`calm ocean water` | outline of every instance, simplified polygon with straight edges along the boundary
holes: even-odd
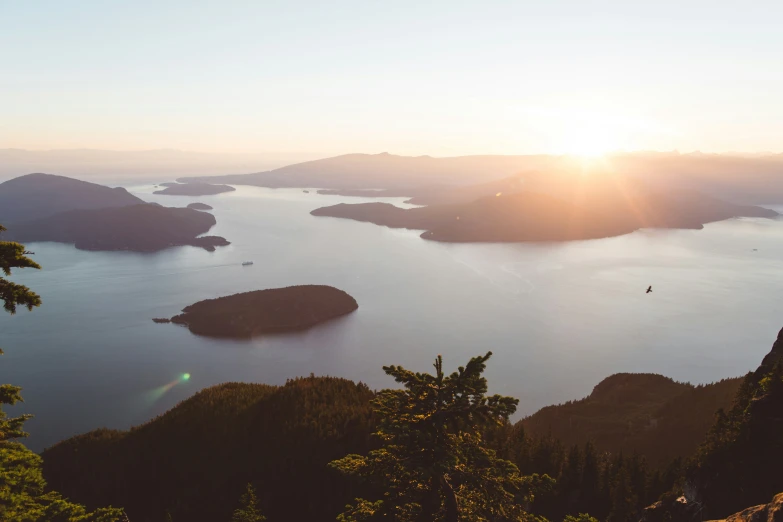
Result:
[[[783,325],[783,220],[737,219],[708,225],[704,230],[644,231],[611,239],[554,244],[440,244],[419,239],[419,232],[382,228],[371,224],[309,216],[311,209],[338,202],[362,200],[242,186],[236,192],[198,198],[154,196],[150,186],[131,188],[144,199],[175,207],[199,200],[212,205],[219,224],[210,232],[227,238],[233,244],[212,253],[186,246],[153,254],[82,252],[69,245],[42,243],[28,245],[43,271],[17,271],[13,279],[41,293],[44,305],[31,313],[0,314],[0,344],[7,354],[0,359],[0,381],[24,386],[25,403],[11,411],[36,414],[28,426],[30,447],[39,450],[69,436],[99,427],[124,428],[148,421],[204,387],[230,380],[282,384],[289,378],[313,373],[361,380],[376,389],[393,385],[380,366],[397,363],[426,372],[438,352],[452,369],[473,355],[493,350],[488,372],[492,391],[520,398],[519,415],[529,414],[542,406],[584,396],[603,378],[615,372],[654,372],[697,384],[740,375],[756,367]],[[198,338],[179,326],[154,324],[152,317],[170,317],[197,300],[251,290],[309,283],[334,285],[352,294],[361,305],[357,313],[303,333],[260,338],[248,343]],[[162,393],[160,388],[186,372],[192,377]],[[245,259],[255,261],[252,267],[240,266]]]

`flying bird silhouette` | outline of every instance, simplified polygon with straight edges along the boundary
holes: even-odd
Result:
[[[646,293],[651,293],[652,291],[652,289],[651,284],[646,291]]]

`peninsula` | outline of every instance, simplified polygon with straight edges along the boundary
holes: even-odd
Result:
[[[738,217],[774,218],[779,215],[776,211],[756,206],[732,204],[692,191],[665,193],[630,183],[616,185],[611,181],[591,181],[595,186],[586,187],[570,186],[557,191],[535,192],[524,190],[515,194],[499,193],[465,203],[437,204],[424,207],[405,209],[386,203],[339,204],[312,210],[311,215],[345,218],[389,227],[423,230],[422,239],[449,242],[497,242],[560,241],[594,239],[623,235],[642,228],[662,228],[701,229],[707,223]]]
[[[193,183],[164,183],[165,188],[154,192],[154,194],[163,195],[198,196],[216,195],[222,193],[235,191],[236,189],[228,185],[221,185],[206,183],[195,182]]]

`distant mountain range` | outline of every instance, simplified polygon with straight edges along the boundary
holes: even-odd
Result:
[[[754,204],[783,202],[783,155],[745,157],[698,154],[654,153],[625,154],[590,163],[563,156],[472,156],[448,158],[408,157],[386,154],[353,154],[306,162],[264,172],[240,175],[179,179],[187,183],[228,183],[272,187],[314,187],[322,194],[370,197],[407,197],[407,202],[427,207],[406,210],[386,203],[342,204],[315,210],[312,215],[354,219],[391,227],[423,230],[424,239],[454,242],[558,241],[609,237],[628,233],[641,228],[701,228],[707,223],[737,217],[777,217],[777,212]]]
[[[417,188],[435,185],[451,186],[478,183],[537,169],[549,168],[562,162],[561,158],[550,156],[472,156],[445,158],[436,158],[428,156],[410,157],[382,153],[378,154],[351,154],[300,163],[264,172],[236,175],[181,178],[177,181],[238,184],[277,188],[291,187],[302,188],[347,189],[394,189],[400,192],[411,191]]]
[[[169,149],[124,151],[88,149],[39,150],[0,149],[0,180],[12,178],[32,172],[57,172],[58,174],[86,179],[158,180],[163,176],[168,177],[223,174],[229,172],[250,172],[261,169],[270,169],[323,156],[312,153],[206,153]]]
[[[520,176],[525,179],[534,174],[575,177],[593,174],[619,174],[641,181],[660,190],[691,189],[734,202],[758,204],[783,203],[783,154],[741,156],[695,153],[689,154],[645,152],[616,154],[600,160],[587,161],[567,156],[536,155],[520,156],[471,156],[436,158],[428,156],[411,157],[388,154],[351,154],[299,163],[263,172],[217,176],[179,178],[184,182],[201,182],[249,185],[274,188],[315,188],[348,191],[370,189],[390,191],[383,195],[418,196],[420,190],[432,195],[433,189],[449,190],[454,187],[495,182],[513,176]]]

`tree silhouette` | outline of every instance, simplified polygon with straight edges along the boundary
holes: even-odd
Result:
[[[55,492],[45,492],[46,483],[41,472],[41,458],[16,440],[28,435],[23,430],[23,425],[30,415],[8,418],[1,406],[21,402],[20,387],[2,383],[0,387],[0,519],[4,522],[120,522],[124,517],[122,509],[103,508],[91,513],[80,505],[71,503]],[[7,312],[14,314],[18,305],[25,306],[29,310],[41,304],[40,297],[28,288],[0,278],[0,297]],[[10,276],[12,268],[41,268],[38,264],[26,257],[29,253],[22,244],[11,242],[0,242],[0,266],[5,276]],[[6,229],[0,225],[0,233]]]
[[[525,517],[524,504],[532,499],[533,490],[543,481],[552,481],[547,477],[522,477],[514,463],[498,458],[494,451],[487,448],[481,438],[484,429],[505,424],[516,409],[518,399],[497,395],[487,396],[487,381],[482,375],[491,356],[490,351],[486,355],[472,358],[466,366],[447,376],[443,372],[441,355],[435,359],[435,374],[415,373],[399,366],[383,367],[385,372],[403,385],[403,389],[382,390],[373,401],[373,407],[378,423],[375,434],[381,442],[381,448],[370,452],[367,456],[349,455],[330,464],[343,473],[367,479],[379,486],[383,492],[382,498],[375,501],[359,499],[337,519],[343,521],[393,520],[403,522],[433,521],[450,522],[473,520],[518,520]]]
[[[0,276],[0,298],[3,302],[4,308],[7,312],[14,314],[19,306],[25,306],[29,311],[41,304],[40,297],[25,286],[13,283]],[[24,246],[15,242],[0,241],[0,268],[5,276],[10,276],[12,268],[31,268],[40,269],[39,265],[26,255],[32,254],[25,250]],[[0,233],[6,230],[1,224]]]
[[[232,522],[261,522],[267,519],[260,512],[258,505],[258,501],[255,489],[249,482],[246,487],[246,490],[241,497],[240,502],[240,507],[235,510],[232,517]]]

